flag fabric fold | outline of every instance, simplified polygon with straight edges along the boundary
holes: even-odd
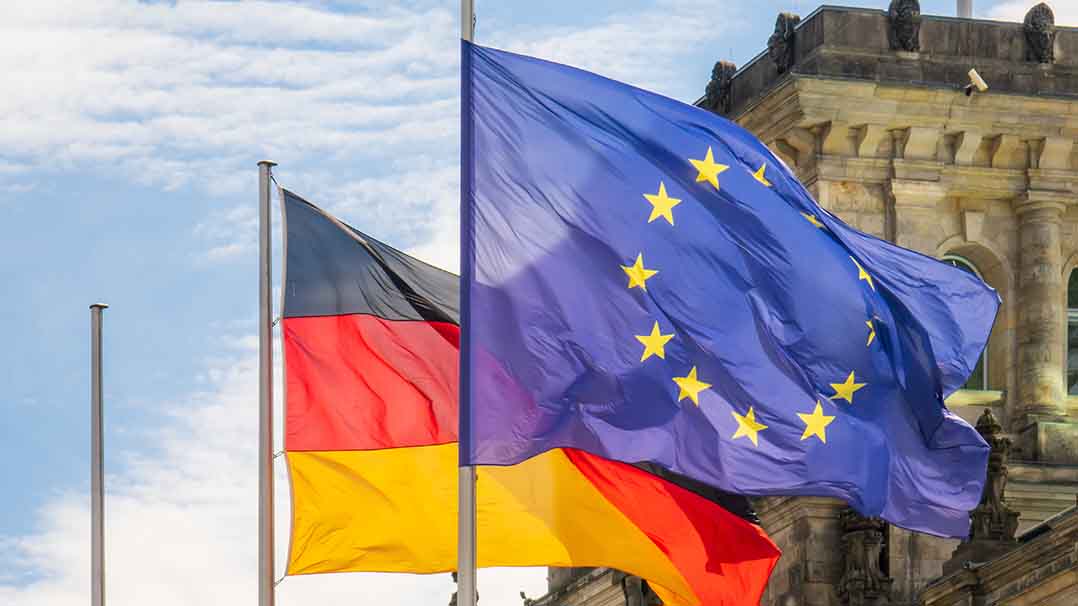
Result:
[[[470,317],[484,319],[464,327],[465,371],[472,405],[462,447],[466,462],[508,466],[554,448],[573,448],[624,462],[650,462],[721,489],[742,494],[835,496],[867,516],[879,516],[906,528],[947,536],[965,536],[984,483],[988,447],[973,428],[945,409],[943,398],[966,380],[988,338],[1000,302],[995,292],[975,277],[927,257],[858,232],[820,207],[782,162],[746,130],[712,113],[574,68],[464,42],[464,154],[462,276]]]
[[[418,261],[346,225],[291,192],[281,190],[286,230],[283,330],[286,396],[286,451],[292,490],[292,529],[287,574],[357,571],[429,573],[455,570],[457,557],[459,278]],[[758,603],[779,551],[761,529],[695,493],[638,468],[581,451],[555,448],[515,466],[477,469],[477,553],[479,566],[610,566],[645,578],[668,605],[737,605]]]

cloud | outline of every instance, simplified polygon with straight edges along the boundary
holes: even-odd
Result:
[[[449,3],[417,2],[395,8],[375,4],[348,12],[333,12],[315,3],[249,2],[184,2],[148,4],[117,0],[92,2],[58,1],[20,4],[0,22],[0,68],[11,82],[0,99],[0,146],[23,167],[66,171],[91,170],[170,191],[193,185],[217,196],[250,195],[254,160],[274,158],[291,186],[303,183],[353,201],[376,201],[366,190],[385,192],[373,207],[364,209],[361,225],[394,225],[398,245],[446,258],[449,265],[456,265],[455,255],[446,254],[456,222],[437,205],[456,198],[456,185],[441,175],[455,170],[459,117],[456,7]],[[701,45],[718,40],[734,22],[717,20],[713,5],[694,0],[661,2],[654,8],[612,16],[596,24],[523,28],[494,23],[488,43],[577,65],[686,98],[694,97],[705,75],[679,81],[678,62]],[[205,260],[228,261],[250,252],[250,242],[207,236]],[[448,187],[434,196],[428,187],[384,191],[394,184],[416,185],[417,162]],[[5,176],[2,185],[12,192],[32,188],[32,170]]]
[[[0,192],[34,188],[44,168],[51,174],[94,172],[166,191],[186,188],[240,201],[213,208],[191,235],[205,246],[198,262],[229,262],[254,258],[253,162],[267,157],[278,162],[278,180],[367,233],[450,270],[458,268],[459,122],[456,4],[447,2],[370,3],[349,12],[333,12],[319,2],[158,2],[56,0],[13,4],[0,22],[0,69],[8,77],[0,103]],[[163,418],[145,442],[154,446],[125,453],[123,466],[108,477],[108,563],[110,604],[249,603],[255,594],[255,493],[256,360],[251,337],[223,337],[198,384],[207,389],[172,401],[173,416]],[[716,41],[737,24],[708,1],[661,1],[651,8],[612,16],[595,23],[524,28],[498,23],[484,42],[576,65],[686,99],[694,99],[708,74],[686,73],[682,63],[695,48]],[[48,498],[32,531],[0,539],[7,566],[0,573],[0,605],[53,606],[84,603],[89,581],[87,494],[73,489]],[[428,604],[447,602],[452,587],[447,574],[431,576],[346,574],[288,578],[279,587],[280,604]],[[520,589],[535,598],[545,587],[543,569],[481,571],[483,606],[518,606]],[[285,538],[287,497],[278,494],[279,536]],[[144,426],[121,430],[148,433]]]
[[[170,406],[175,413],[146,437],[158,447],[151,452],[125,452],[123,469],[107,476],[107,586],[109,603],[119,606],[251,603],[256,593],[256,504],[257,359],[254,340],[250,335],[227,338],[231,356],[213,360],[207,370],[210,387]],[[0,538],[6,563],[0,581],[0,602],[8,606],[52,606],[84,604],[89,584],[89,514],[87,493],[67,492],[53,497],[38,513],[37,530],[21,536]],[[387,603],[415,606],[446,603],[454,587],[448,575],[343,574],[285,578],[278,588],[278,604],[352,605],[358,603]],[[545,583],[544,569],[483,570],[480,584],[486,606],[520,606],[518,591],[524,590],[533,596],[542,593]],[[283,564],[287,538],[287,482],[282,465],[277,467],[278,561]]]
[[[988,10],[988,17],[992,19],[1015,22],[1023,22],[1026,14],[1030,8],[1043,0],[1013,0],[1000,3]],[[1047,2],[1054,12],[1056,26],[1078,26],[1078,5],[1069,0],[1064,1]]]
[[[456,52],[431,53],[433,44],[452,49],[455,14],[445,7],[383,8],[370,14],[336,13],[314,7],[273,2],[191,2],[148,4],[105,0],[97,2],[55,2],[21,3],[0,22],[0,67],[9,83],[0,99],[0,143],[8,154],[33,167],[93,168],[171,190],[195,182],[218,193],[242,191],[245,182],[232,176],[249,172],[252,160],[264,153],[296,165],[326,157],[371,162],[400,155],[400,149],[444,144],[455,128]]]
[[[257,254],[258,222],[257,210],[253,204],[211,211],[210,216],[194,228],[194,235],[211,243],[210,248],[203,255],[205,260],[216,261],[237,258],[254,258]]]
[[[514,51],[568,64],[690,102],[701,96],[711,70],[698,74],[687,73],[681,64],[703,47],[717,46],[719,42],[730,37],[743,22],[732,6],[724,10],[718,3],[704,0],[667,0],[640,11],[615,13],[598,23],[583,27],[570,25],[539,28],[523,31],[511,29],[503,33],[496,30],[490,34],[495,45]]]

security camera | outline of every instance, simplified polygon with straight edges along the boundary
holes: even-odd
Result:
[[[974,89],[975,89],[979,92],[983,92],[987,91],[989,87],[982,77],[977,73],[976,69],[969,69],[968,76],[971,82],[965,86],[964,91],[966,96],[971,96]]]

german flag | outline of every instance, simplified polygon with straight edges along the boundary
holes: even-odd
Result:
[[[287,571],[292,575],[352,571],[431,573],[455,570],[457,553],[457,449],[459,340],[458,277],[418,261],[346,225],[291,192],[282,190],[286,232],[283,329],[286,377],[286,447],[292,490],[292,532]],[[760,529],[698,494],[639,468],[563,448],[545,453],[512,467],[479,467],[477,485],[477,554],[479,566],[607,566],[643,577],[667,604],[711,606],[757,604],[780,552]]]

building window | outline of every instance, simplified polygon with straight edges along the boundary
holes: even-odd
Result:
[[[979,390],[988,390],[988,353],[987,348],[983,351],[973,371],[962,389]],[[958,255],[949,254],[942,257],[942,261],[972,274],[983,280],[981,274],[970,261]],[[1075,351],[1075,366],[1078,370],[1078,351]],[[1072,290],[1076,289],[1074,280],[1072,280]],[[1078,322],[1078,308],[1074,312]],[[1076,307],[1078,307],[1078,298],[1075,297]],[[1071,334],[1077,336],[1073,328]],[[1071,342],[1078,346],[1078,341]],[[1078,379],[1078,373],[1075,378]]]
[[[1068,395],[1078,395],[1078,269],[1071,272],[1068,283],[1067,296],[1067,361],[1066,382]]]

